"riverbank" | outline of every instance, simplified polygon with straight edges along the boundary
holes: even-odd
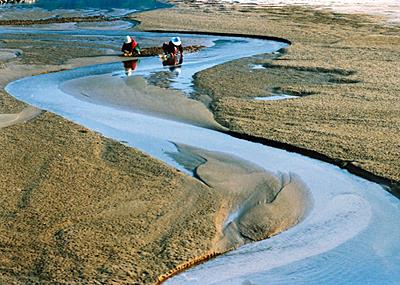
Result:
[[[30,108],[1,91],[0,99],[0,142],[2,149],[0,156],[0,199],[2,203],[0,211],[0,283],[11,284],[62,282],[146,283],[151,284],[156,278],[184,261],[192,259],[211,250],[216,231],[213,215],[218,209],[218,195],[197,181],[140,152],[127,147],[50,113],[37,111],[30,113]],[[78,42],[74,42],[60,49],[55,49],[39,37],[25,37],[6,38],[1,44],[9,46],[18,45],[23,50],[3,49],[1,54],[0,85],[2,91],[7,83],[22,77],[81,66],[122,60],[115,56],[97,57],[104,52],[94,49],[86,49]],[[94,57],[74,59],[82,55]]]
[[[182,30],[182,25],[187,30],[209,32],[252,34],[277,36],[293,41],[293,45],[281,54],[277,60],[273,60],[268,56],[239,60],[201,72],[196,78],[199,99],[205,96],[211,97],[211,107],[218,122],[238,134],[294,146],[298,149],[311,150],[343,165],[360,169],[370,178],[379,177],[388,182],[397,192],[400,175],[399,151],[400,121],[398,114],[400,103],[398,99],[399,74],[399,27],[382,24],[382,18],[364,15],[350,14],[343,15],[297,7],[253,8],[226,4],[220,5],[181,1],[175,1],[179,8],[170,9],[167,13],[161,10],[132,16],[141,23],[139,30]],[[256,101],[251,98],[277,94],[298,95],[300,99],[279,101]],[[254,65],[261,67],[253,70]]]
[[[3,166],[0,172],[2,183],[1,193],[5,201],[2,214],[2,279],[5,283],[58,282],[152,283],[160,276],[181,264],[205,256],[214,255],[241,244],[277,234],[301,220],[307,209],[307,190],[298,178],[290,176],[279,177],[265,172],[260,168],[231,156],[188,150],[175,158],[184,164],[195,165],[197,181],[174,170],[170,170],[162,163],[111,140],[101,138],[98,134],[46,112],[23,124],[17,124],[33,118],[19,116],[30,110],[25,105],[4,94],[2,98],[3,114],[0,119],[8,127],[2,129],[1,143],[4,150],[0,157]],[[78,40],[60,51],[43,41],[49,36],[29,34],[22,39],[17,35],[6,34],[8,48],[18,43],[22,50],[5,50],[4,63],[0,72],[0,83],[3,88],[9,82],[21,77],[103,62],[118,61],[120,57],[110,56],[72,59],[84,52]],[[190,100],[182,94],[144,85],[138,78],[129,78],[127,87],[138,89],[150,96],[164,97],[167,93],[180,99],[182,104]],[[123,80],[106,82],[94,95],[102,97],[101,91],[118,89]],[[241,214],[233,219],[229,229],[221,228],[228,215],[239,208]],[[206,115],[198,120],[218,129],[211,116]],[[116,94],[116,101],[126,103],[133,99]],[[186,121],[192,118],[173,112]],[[144,98],[133,96],[142,105]],[[96,55],[100,50],[92,48],[91,52]],[[81,88],[87,88],[90,84],[86,82]],[[267,218],[259,212],[268,212]],[[59,36],[52,34],[54,41]],[[200,104],[204,111],[210,112]],[[25,45],[29,47],[25,53]],[[31,65],[41,63],[47,65]]]
[[[1,129],[0,141],[2,145],[0,175],[1,185],[0,190],[1,206],[0,246],[1,256],[0,283],[13,284],[60,282],[76,282],[135,283],[152,283],[155,278],[186,260],[194,258],[209,251],[216,231],[212,213],[218,210],[218,199],[210,189],[142,153],[99,135],[50,113],[44,112],[33,120]],[[58,70],[60,66],[30,66],[8,63],[0,77],[2,82],[31,74]],[[25,109],[25,105],[1,92],[1,113],[15,113]]]
[[[216,233],[215,218],[220,206],[220,198],[196,180],[189,178],[157,161],[115,142],[105,139],[94,133],[51,114],[45,113],[33,121],[1,130],[1,144],[4,150],[1,155],[2,200],[9,201],[1,212],[5,220],[1,229],[1,247],[4,251],[1,275],[5,283],[45,282],[51,280],[78,282],[82,280],[110,283],[152,283],[157,276],[169,271],[180,264],[209,252]],[[193,16],[193,9],[199,8],[182,6],[179,10],[151,12],[137,17],[143,20],[142,28],[156,29],[154,15],[160,15],[168,21],[168,12],[175,18],[169,29],[182,29],[182,22],[177,23],[178,19],[185,19],[185,28],[205,30],[204,22],[210,21],[209,30],[218,31],[229,30],[223,25],[234,24],[228,17],[239,16],[245,21],[250,12],[231,11],[223,6],[219,12],[212,6],[205,6],[198,18]],[[291,25],[279,27],[280,34],[271,31],[272,35],[285,36],[290,26],[294,47],[304,44],[294,38],[295,33],[300,39],[303,28],[302,41],[306,38],[308,26],[303,26],[311,12],[303,11],[305,18],[295,20]],[[247,113],[227,115],[227,106],[222,111],[224,100],[218,101],[217,92],[212,92],[217,118],[227,118],[234,130],[237,115],[241,123],[250,112],[245,99],[241,100]],[[33,58],[22,59],[27,64],[37,63],[56,64],[58,53],[44,55],[32,53]],[[1,101],[2,112],[19,112],[24,105],[3,94]],[[257,31],[261,34],[266,33],[265,27],[256,29],[266,19],[261,16],[254,20],[254,24],[240,28],[247,33]],[[26,65],[19,68],[30,69],[30,74],[60,69],[57,65],[41,67]],[[217,26],[214,17],[216,12],[222,13],[225,20]],[[279,19],[288,18],[278,10],[272,10],[271,14]],[[8,69],[0,77],[9,79],[16,74]],[[317,19],[322,22],[332,15],[328,13]],[[309,54],[304,52],[304,61],[310,61]],[[71,49],[65,60],[74,54],[75,50]],[[328,24],[320,32],[329,32]],[[12,64],[7,62],[7,68],[17,68]],[[200,80],[209,85],[212,79]],[[228,85],[231,91],[234,85],[231,81]],[[310,38],[306,43],[311,44],[314,39]],[[281,105],[276,111],[285,110]],[[265,89],[255,85],[257,90]],[[200,86],[205,90],[211,87]],[[224,72],[230,71],[224,66]]]

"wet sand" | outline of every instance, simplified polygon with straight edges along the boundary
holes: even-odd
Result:
[[[199,162],[194,168],[195,176],[212,188],[221,193],[224,198],[216,222],[219,234],[216,238],[214,247],[216,252],[223,252],[228,249],[235,248],[246,243],[268,238],[289,228],[301,221],[312,204],[307,187],[295,174],[271,173],[252,163],[228,154],[206,151],[183,145],[178,145],[179,151],[185,155],[186,160]]]
[[[127,77],[121,82],[120,78],[116,79],[111,76],[96,76],[88,78],[72,80],[62,85],[61,89],[67,93],[72,94],[82,100],[94,101],[106,105],[110,105],[132,111],[149,114],[153,116],[165,118],[173,120],[186,122],[196,125],[212,129],[221,130],[226,130],[222,126],[216,123],[211,112],[200,102],[189,98],[184,94],[178,91],[173,90],[169,90],[148,84],[145,79],[139,76],[133,76]],[[113,94],[112,98],[108,94]]]
[[[0,188],[1,212],[0,240],[1,256],[0,283],[13,284],[60,282],[79,283],[83,282],[126,283],[151,284],[160,275],[181,263],[209,251],[216,231],[213,215],[218,209],[218,200],[210,189],[198,182],[135,150],[108,139],[50,113],[44,112],[38,115],[37,111],[14,99],[2,91],[0,95],[1,128],[0,133],[1,153]],[[0,67],[0,85],[2,90],[8,82],[25,76],[56,71],[65,68],[120,60],[121,58],[108,56],[76,59],[65,65],[48,65],[53,59],[50,54],[40,53],[35,56],[35,61],[46,65],[28,65],[20,58],[8,58]],[[71,49],[69,56],[73,57],[75,49]],[[26,61],[34,60],[27,54]]]

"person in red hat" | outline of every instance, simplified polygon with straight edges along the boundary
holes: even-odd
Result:
[[[121,49],[121,52],[122,50],[124,56],[127,56],[140,55],[140,49],[139,45],[136,41],[135,39],[130,36],[126,36],[126,38]]]

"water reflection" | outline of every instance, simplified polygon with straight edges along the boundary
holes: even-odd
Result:
[[[161,55],[160,58],[164,67],[168,67],[171,72],[172,77],[176,77],[177,76],[181,73],[182,63],[182,55],[178,61],[178,56],[174,55]]]
[[[135,59],[131,60],[125,61],[124,60],[123,65],[125,72],[126,76],[131,76],[132,74],[136,69],[139,62],[140,62],[139,59]]]
[[[170,66],[169,69],[174,77],[180,76],[178,75],[180,74],[182,70],[182,66],[180,65],[176,66]]]
[[[160,87],[160,88],[169,89],[174,89],[173,84],[179,81],[181,77],[182,70],[182,66],[180,65],[165,66],[162,62],[162,66],[165,68],[155,70],[151,72],[146,76],[145,77],[148,83],[149,84]],[[188,71],[187,69],[184,70]]]
[[[168,66],[173,67],[178,65],[179,64],[177,55],[169,54],[168,55],[164,55],[160,56],[161,61],[163,66]]]

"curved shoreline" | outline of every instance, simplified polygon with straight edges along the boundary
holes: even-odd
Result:
[[[259,137],[244,133],[240,133],[232,130],[225,131],[225,133],[234,137],[237,138],[259,143],[269,146],[293,152],[333,164],[347,170],[351,173],[377,183],[383,185],[386,190],[400,199],[400,182],[383,176],[380,176],[355,165],[350,161],[343,160],[329,156],[311,149],[301,147],[291,144],[261,137]],[[289,45],[294,44],[288,39],[272,36],[254,35],[248,34],[213,32],[209,32],[186,30],[188,31],[182,30],[175,31],[167,30],[147,29],[145,31],[159,33],[182,33],[198,35],[232,36],[237,37],[244,37],[276,41],[285,43]]]
[[[266,270],[308,257],[318,256],[323,253],[328,253],[344,244],[361,245],[366,243],[369,249],[371,240],[367,238],[375,233],[382,234],[378,224],[371,222],[376,217],[380,220],[397,218],[395,214],[381,212],[382,203],[389,203],[393,198],[385,194],[378,186],[343,172],[330,165],[292,154],[234,138],[221,133],[180,123],[128,112],[122,112],[109,107],[86,103],[58,90],[60,81],[97,74],[107,71],[112,72],[112,66],[98,66],[97,69],[87,68],[25,79],[10,84],[7,88],[14,96],[26,98],[21,90],[37,85],[37,81],[45,82],[38,90],[33,89],[28,101],[32,100],[41,106],[55,106],[49,110],[61,114],[108,136],[127,141],[132,146],[136,146],[174,166],[170,153],[175,151],[169,143],[190,145],[216,152],[225,152],[230,155],[235,155],[274,172],[284,171],[298,173],[313,192],[313,198],[317,201],[311,215],[297,226],[271,239],[277,254],[282,253],[284,257],[259,270]],[[246,273],[253,261],[251,254],[245,258],[251,262],[239,272],[232,275],[232,279]],[[264,247],[270,241],[263,241],[250,247]],[[301,251],[301,255],[290,255],[291,250]],[[131,127],[122,124],[122,130],[120,122],[134,122]],[[239,253],[232,252],[221,259],[229,258]],[[274,254],[261,248],[257,253]],[[50,102],[53,98],[45,95],[49,93],[54,94],[55,103]],[[155,144],[154,149],[146,143],[149,139]],[[287,241],[288,236],[293,238],[288,248]],[[240,247],[239,252],[246,251],[249,247]],[[255,49],[257,41],[249,39]],[[57,100],[62,100],[61,109],[58,108]],[[147,66],[151,67],[152,59],[148,59]],[[381,202],[375,202],[374,195],[378,197]],[[210,275],[207,280],[212,280],[216,275]],[[199,63],[196,59],[192,57],[193,63]],[[190,66],[189,58],[186,67]],[[376,206],[378,211],[372,211]],[[216,47],[215,52],[221,51]],[[84,119],[88,118],[88,125]],[[251,173],[255,172],[247,167]],[[379,275],[386,272],[379,271]],[[181,280],[186,277],[177,277]],[[324,239],[328,233],[329,238]],[[209,263],[202,265],[208,267]],[[199,173],[201,177],[205,173]],[[247,231],[243,234],[247,237]]]
[[[224,34],[229,30],[244,33],[261,35],[269,34],[288,39],[293,43],[288,53],[283,55],[275,63],[278,68],[265,69],[265,73],[272,73],[272,80],[265,76],[256,76],[251,77],[241,76],[242,72],[248,71],[245,64],[253,60],[246,60],[217,68],[201,76],[202,81],[210,81],[200,87],[208,94],[218,93],[213,98],[224,103],[217,103],[218,111],[212,110],[222,124],[229,120],[232,124],[224,125],[237,133],[243,133],[266,140],[285,142],[283,147],[306,149],[316,153],[317,157],[327,156],[339,165],[355,162],[347,168],[377,182],[391,187],[393,193],[398,192],[399,165],[396,161],[395,150],[397,144],[395,137],[399,130],[394,127],[398,120],[391,119],[395,114],[394,108],[396,91],[392,82],[396,82],[391,73],[384,68],[380,68],[379,75],[370,67],[379,63],[385,64],[385,58],[396,58],[395,48],[397,40],[394,36],[398,28],[375,23],[375,18],[361,15],[334,14],[324,11],[316,11],[310,8],[298,7],[261,8],[254,11],[246,9],[242,12],[239,6],[226,4],[222,7],[215,7],[211,4],[204,7],[182,1],[173,1],[177,6],[166,13],[162,11],[132,15],[132,19],[144,22],[135,29],[144,30],[182,30],[180,22],[190,23],[188,30],[213,31]],[[248,83],[244,86],[267,97],[269,89],[275,87],[273,80],[277,80],[278,87],[292,86],[287,92],[318,94],[305,99],[306,111],[302,112],[300,104],[270,104],[241,102],[252,95],[246,93],[243,97],[234,94],[235,88],[242,92],[247,91],[236,84],[224,89],[228,94],[221,96],[222,89],[213,83],[218,73],[226,73],[254,83],[255,87]],[[323,139],[312,140],[307,124],[303,120],[317,127],[318,119],[312,120],[312,116],[318,118],[317,104],[324,104],[324,98],[333,97],[346,115],[340,114],[340,125],[334,129],[329,127],[336,124],[335,113],[324,111],[326,118],[318,130]],[[337,85],[333,88],[328,83],[320,82],[328,85],[320,87],[314,85],[317,80],[312,80],[312,76],[324,76],[331,71],[335,73],[335,68],[356,72],[349,79],[345,77],[337,79]],[[389,137],[383,138],[375,121],[385,120],[378,115],[381,111],[392,123],[382,124],[382,128],[388,129]],[[273,113],[279,116],[279,121],[268,123],[271,117],[262,115],[263,108],[270,108]],[[295,76],[304,76],[302,71],[311,73],[304,82],[289,79],[285,73]],[[352,127],[354,118],[358,118],[361,130],[345,128],[346,117]],[[382,50],[375,55],[368,52],[364,60],[363,46]],[[389,108],[380,107],[374,112],[374,106],[370,103],[364,107],[360,102],[366,98],[370,101]],[[282,114],[281,110],[296,111],[296,120]],[[258,118],[257,126],[253,128],[248,123],[247,116]],[[329,99],[327,107],[335,110],[334,99]],[[376,24],[377,31],[369,32],[368,24]],[[247,110],[255,110],[255,114],[240,112],[240,106]],[[267,93],[259,82],[267,79]],[[285,139],[284,135],[293,131],[296,135]],[[371,79],[379,77],[380,83],[371,84]],[[361,108],[367,108],[367,115],[356,111]],[[354,67],[344,58],[354,58]],[[312,26],[316,21],[321,21],[321,28]],[[256,128],[261,129],[267,134],[263,137],[260,131],[256,132]],[[199,10],[195,15],[191,16],[191,10]],[[352,137],[347,143],[345,133]],[[360,150],[360,145],[365,145],[366,151]],[[233,80],[224,80],[225,86]],[[229,16],[237,17],[237,21],[232,20]],[[279,125],[283,121],[291,125]],[[255,63],[264,62],[256,58]],[[391,64],[391,69],[398,68]],[[382,90],[375,90],[380,85]],[[315,96],[319,99],[309,100]],[[326,149],[332,144],[331,150]],[[179,22],[173,19],[179,17]],[[370,134],[365,129],[372,130]]]
[[[250,141],[257,142],[270,146],[275,147],[289,151],[294,152],[324,161],[338,166],[349,171],[349,172],[374,182],[376,182],[385,186],[384,188],[397,197],[400,198],[400,182],[386,177],[377,175],[373,173],[355,165],[350,161],[343,160],[329,156],[311,149],[309,149],[286,143],[238,132],[237,132],[231,130],[226,132],[234,137],[245,139]],[[149,32],[160,33],[183,33],[197,35],[233,36],[234,37],[244,37],[276,41],[292,45],[292,41],[287,39],[273,36],[253,35],[249,34],[233,33],[213,32],[176,30],[172,31],[171,30],[147,29],[145,30]],[[63,18],[61,19],[52,19],[40,20],[44,23],[58,23],[70,22],[71,19],[75,21],[75,18]],[[115,21],[115,19],[108,19],[103,16],[93,16],[93,17],[81,17],[83,23],[86,20],[91,21],[92,18],[96,21]],[[10,25],[15,25],[14,20],[10,20]],[[131,20],[133,22],[135,22],[139,25],[141,21]],[[36,20],[32,20],[36,24]],[[28,25],[24,23],[20,25]],[[50,22],[54,20],[56,22]],[[61,20],[61,22],[56,21]]]
[[[236,135],[241,136],[241,134],[234,133],[233,135],[236,136]],[[258,140],[260,139],[256,137],[250,139]],[[270,143],[274,144],[274,142],[268,142],[266,143]],[[291,146],[290,145],[286,146],[290,148]],[[316,155],[318,156],[320,154],[317,153]],[[300,151],[302,151],[301,149]]]
[[[379,176],[362,168],[355,165],[350,161],[346,161],[335,158],[330,157],[322,153],[313,150],[282,142],[272,140],[243,133],[241,133],[229,130],[229,131],[224,132],[233,137],[273,147],[307,156],[308,157],[320,160],[337,166],[348,171],[353,174],[384,186],[383,188],[396,197],[400,200],[400,182],[381,176]]]
[[[272,235],[276,234],[276,233],[286,229],[286,228],[291,226],[294,222],[295,225],[303,215],[305,211],[300,209],[299,212],[299,216],[296,215],[297,211],[291,212],[293,213],[291,218],[293,221],[284,222],[285,220],[285,213],[282,212],[282,213],[277,212],[276,214],[278,214],[280,221],[279,225],[272,225],[270,230],[268,231],[273,231],[269,234],[268,233],[267,231],[266,234],[270,235]],[[292,198],[287,198],[289,197],[285,194],[286,192],[286,190],[282,193],[284,194],[275,194],[278,196],[278,200],[280,200],[284,201],[284,204],[288,204]],[[253,192],[255,193],[245,194],[247,193],[240,194],[244,197],[240,199],[247,199],[248,194],[253,201],[254,199],[253,203],[257,203],[255,204],[260,205],[257,202],[260,197],[256,198],[258,197],[251,198],[252,195],[260,195],[256,193],[257,191]],[[13,90],[13,88],[10,89],[10,86],[18,85],[18,82],[21,81],[29,81],[29,77],[28,79],[24,79],[20,80],[15,83],[11,83],[7,89],[8,91]],[[252,207],[249,209],[245,209],[242,214],[246,214],[251,212],[256,207]],[[267,229],[268,227],[268,222],[271,223],[274,219],[273,215],[269,215],[268,218],[269,219],[267,222]],[[229,247],[235,244],[236,243],[235,239],[231,239],[233,240],[228,242],[228,245]],[[296,206],[302,207],[303,200],[301,199],[297,200],[299,201],[296,200],[298,205]],[[290,191],[294,192],[292,193],[296,192],[296,186],[291,185],[288,189],[292,189]],[[50,76],[57,77],[57,73],[53,73],[49,75],[44,75],[40,77],[48,77]],[[232,203],[232,206],[230,207],[236,207],[238,202],[229,202],[228,200],[228,203]],[[212,188],[223,189],[225,190],[223,191],[228,191],[222,187],[215,186]],[[257,48],[260,48],[265,45],[263,44],[265,43],[258,43],[259,47]],[[211,176],[205,180],[209,181],[209,179],[216,179]],[[220,248],[223,249],[227,246],[221,244]],[[236,231],[234,230],[230,232],[229,235],[233,234]],[[243,168],[247,168],[251,169],[250,165]],[[243,228],[251,226],[252,225],[246,225],[248,226],[243,226]],[[285,185],[281,187],[285,187],[281,189],[281,190],[286,188],[286,185]],[[251,192],[250,189],[247,189],[246,192]],[[274,206],[278,209],[280,206],[278,205]],[[262,238],[264,233],[260,233],[260,234]],[[255,170],[245,170],[251,172]],[[286,196],[281,199],[281,195]],[[258,226],[260,226],[262,225],[261,220],[260,223]],[[276,210],[270,210],[271,213]],[[225,235],[223,235],[223,237],[228,236],[228,234]],[[90,66],[86,69],[90,70]],[[243,243],[245,241],[240,241],[240,243]],[[226,195],[229,196],[228,193],[230,192],[227,192]],[[288,185],[291,183],[289,180]],[[254,53],[254,51],[253,51],[249,53]],[[201,174],[202,177],[205,174]],[[68,72],[69,71],[65,71],[64,73]],[[39,91],[42,92],[41,88]],[[218,227],[222,225],[217,225]],[[231,238],[228,238],[229,241]],[[223,252],[226,252],[224,249]],[[44,80],[42,81],[46,81],[48,80]],[[260,188],[258,191],[261,190]],[[239,193],[235,194],[238,195]],[[258,49],[256,48],[255,48],[256,50]],[[35,78],[32,79],[35,80]],[[33,96],[33,95],[34,94],[30,95]],[[204,170],[201,171],[204,172]],[[218,177],[217,181],[219,179]],[[246,187],[243,188],[246,189]],[[303,194],[302,194],[303,196],[305,195]],[[306,200],[306,198],[303,199]],[[47,91],[42,91],[45,92]],[[223,158],[226,159],[228,158]],[[261,170],[256,170],[259,171]]]
[[[250,134],[246,134],[240,133],[236,131],[228,131],[229,134],[235,137],[239,138],[243,138],[251,141],[273,146],[293,152],[299,153],[314,158],[331,163],[349,171],[350,173],[354,173],[358,176],[363,177],[371,181],[376,182],[386,187],[382,187],[387,190],[398,198],[399,198],[399,182],[385,177],[377,175],[360,167],[356,166],[350,161],[341,160],[313,150],[296,146],[296,145],[267,139],[258,137]],[[166,31],[164,30],[154,29],[151,25],[141,30],[158,31]],[[153,26],[158,26],[157,24],[155,25],[153,23]],[[192,31],[185,31],[189,33]],[[297,39],[296,42],[300,42]]]
[[[369,180],[384,185],[387,190],[400,199],[400,182],[383,176],[378,175],[355,165],[350,161],[343,160],[329,156],[314,150],[301,147],[295,145],[274,140],[255,136],[248,134],[231,131],[226,132],[237,138],[241,138],[255,142],[259,142],[269,146],[275,147],[305,155],[314,158],[336,165],[352,173]],[[289,39],[281,38],[281,37],[235,33],[214,32],[183,30],[177,30],[145,29],[145,31],[159,33],[183,33],[197,35],[206,35],[225,36],[244,37],[271,40],[285,43],[290,45],[294,44]],[[103,16],[90,16],[88,17],[67,18],[55,19],[31,20],[27,22],[22,21],[21,25],[56,23],[62,23],[74,21],[82,22],[89,21],[89,22],[93,21],[98,22],[103,21],[128,20],[135,23],[139,26],[141,22],[138,20],[132,19],[126,16],[116,19]],[[18,20],[6,20],[5,25],[13,25],[17,24]]]
[[[355,165],[350,161],[343,160],[329,156],[311,149],[300,147],[295,145],[255,136],[248,134],[230,130],[225,132],[225,133],[237,138],[259,143],[269,146],[297,153],[326,162],[333,164],[347,170],[351,173],[385,186],[384,189],[391,193],[400,199],[400,182],[386,177],[377,175],[373,173]],[[145,29],[149,32],[162,33],[183,33],[197,35],[233,36],[234,37],[244,37],[276,41],[285,43],[289,45],[294,44],[288,39],[272,36],[254,35],[248,34],[213,32],[209,32],[186,30],[188,31],[183,30],[171,31],[171,30]]]

